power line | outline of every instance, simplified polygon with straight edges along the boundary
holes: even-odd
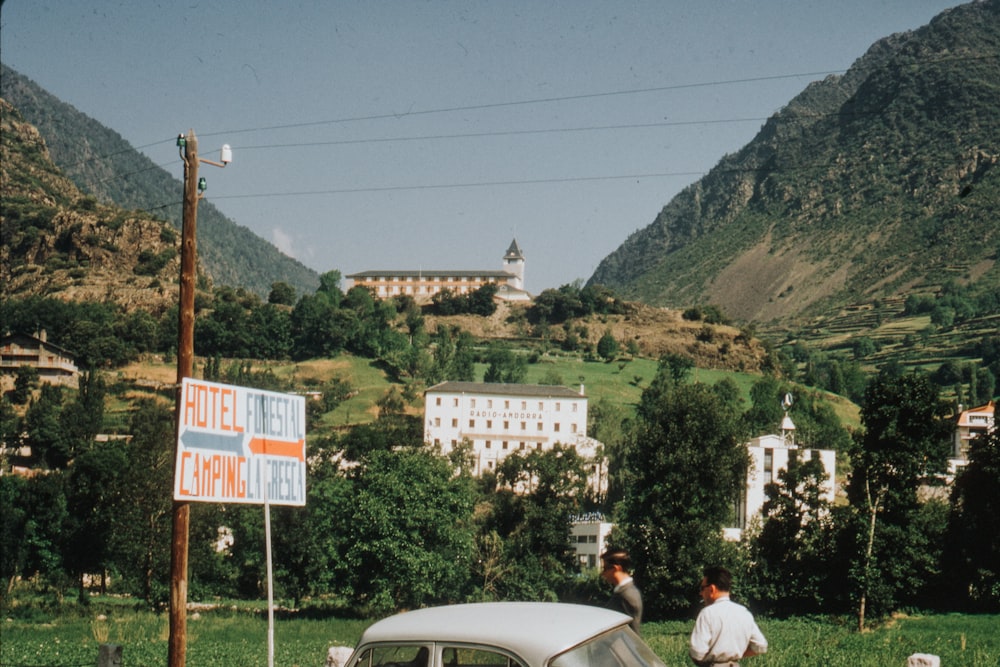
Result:
[[[401,118],[424,115],[481,110],[539,104],[590,99],[717,86],[805,77],[826,76],[833,74],[841,74],[846,70],[831,70],[825,71],[798,73],[705,82],[698,82],[654,87],[550,97],[449,107],[445,107],[339,118],[315,121],[221,131],[203,134],[203,136],[232,135],[251,132],[260,132],[353,122]]]

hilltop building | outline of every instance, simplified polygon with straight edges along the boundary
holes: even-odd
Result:
[[[76,387],[78,380],[78,371],[73,355],[68,351],[47,341],[47,333],[43,330],[36,336],[17,333],[5,335],[0,339],[0,370],[4,374],[14,375],[19,367],[26,366],[34,367],[38,371],[39,381]]]
[[[379,298],[390,298],[403,295],[409,295],[419,302],[428,301],[436,294],[446,289],[455,294],[464,294],[477,290],[487,284],[497,284],[497,298],[506,301],[531,301],[531,295],[524,290],[525,258],[515,238],[502,258],[502,270],[377,270],[365,271],[345,276],[351,281],[351,286],[361,286],[369,288]]]
[[[494,469],[513,451],[525,453],[531,450],[549,450],[557,443],[574,447],[578,454],[593,461],[589,485],[600,493],[607,488],[607,465],[598,456],[601,443],[587,436],[588,400],[581,385],[579,393],[565,387],[543,385],[465,382],[443,382],[425,390],[424,441],[435,445],[445,456],[466,441],[472,446],[473,474],[478,475]]]
[[[789,462],[795,459],[818,459],[822,462],[826,475],[823,485],[823,499],[832,504],[835,499],[835,477],[836,455],[835,450],[819,449],[799,449],[795,442],[795,425],[786,413],[782,421],[780,434],[763,435],[750,440],[747,444],[751,459],[744,491],[737,505],[735,526],[724,529],[726,538],[735,541],[741,539],[743,530],[747,528],[755,517],[759,517],[766,498],[765,487],[772,482],[779,482],[778,473],[788,468]]]

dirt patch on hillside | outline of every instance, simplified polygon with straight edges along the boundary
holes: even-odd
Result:
[[[698,367],[753,372],[760,370],[768,354],[760,341],[748,337],[738,329],[725,325],[714,325],[683,319],[681,310],[658,308],[635,303],[629,305],[629,312],[622,315],[595,315],[570,322],[568,330],[578,337],[581,345],[596,349],[597,342],[609,330],[626,354],[632,346],[644,357],[657,358],[669,353],[691,357]],[[440,326],[456,326],[481,339],[503,339],[526,342],[544,340],[539,328],[529,323],[523,306],[502,303],[495,314],[487,318],[467,315],[427,318],[427,330],[434,331]],[[545,333],[551,344],[560,345],[566,340],[567,327],[563,325],[550,325]]]

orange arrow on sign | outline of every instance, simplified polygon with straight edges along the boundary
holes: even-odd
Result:
[[[268,455],[289,457],[304,461],[304,440],[300,440],[295,442],[289,442],[270,440],[263,438],[252,438],[249,443],[249,448],[254,454],[261,455]]]

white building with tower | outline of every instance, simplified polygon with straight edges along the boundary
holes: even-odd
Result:
[[[454,294],[465,294],[475,291],[488,284],[495,284],[497,288],[496,298],[506,301],[531,301],[531,296],[524,288],[525,258],[515,238],[502,257],[502,270],[435,270],[427,269],[405,270],[375,270],[365,271],[345,276],[352,283],[347,287],[360,286],[370,289],[377,297],[385,299],[405,295],[411,296],[418,302],[428,301],[437,293],[447,289]]]
[[[743,532],[755,518],[760,517],[766,497],[765,489],[768,484],[779,483],[779,473],[788,468],[791,461],[820,460],[824,466],[825,478],[822,484],[822,498],[831,504],[835,501],[836,487],[835,483],[836,455],[835,450],[808,448],[799,448],[795,440],[795,426],[787,411],[791,407],[792,398],[787,394],[783,402],[785,413],[781,423],[780,434],[768,434],[751,439],[747,444],[751,460],[744,490],[737,505],[735,525],[724,529],[726,538],[735,541],[741,539]]]

